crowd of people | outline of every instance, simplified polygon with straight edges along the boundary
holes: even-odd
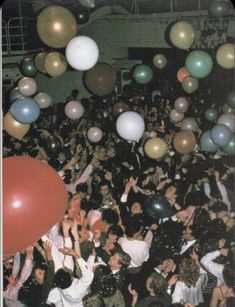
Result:
[[[172,121],[169,115],[176,97],[167,97],[160,92],[148,97],[137,92],[131,94],[126,87],[122,97],[111,96],[105,99],[93,97],[81,99],[86,112],[80,120],[74,121],[68,119],[64,113],[64,104],[58,104],[44,110],[38,120],[32,124],[29,133],[20,141],[3,132],[3,157],[18,156],[29,156],[47,163],[57,171],[63,180],[68,193],[67,209],[62,218],[45,234],[23,252],[5,256],[3,260],[3,297],[5,306],[25,306],[29,307],[46,306],[122,307],[126,306],[147,307],[180,306],[191,307],[200,306],[211,307],[234,306],[235,302],[234,238],[235,220],[233,181],[235,169],[233,158],[219,149],[216,153],[201,152],[198,144],[190,154],[178,154],[172,144],[173,135],[180,130],[180,123]],[[115,121],[118,115],[111,112],[115,101],[125,101],[130,110],[138,112],[145,120],[145,133],[139,142],[128,142],[119,137],[115,129]],[[205,122],[203,112],[207,108],[205,99],[195,94],[189,101],[188,115],[194,117],[200,125],[195,135],[198,141],[201,133],[213,123]],[[163,219],[146,212],[146,200],[151,196],[159,193],[170,204],[173,214]],[[150,159],[142,149],[147,139],[155,136],[163,138],[168,145],[167,153],[159,160]],[[85,132],[92,126],[99,126],[103,132],[102,140],[97,143],[90,143]],[[42,208],[42,217],[46,218],[46,208]]]

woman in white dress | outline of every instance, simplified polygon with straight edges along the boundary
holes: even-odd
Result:
[[[199,304],[204,302],[203,297],[202,291],[207,282],[207,275],[205,271],[200,267],[200,263],[198,259],[198,256],[194,250],[190,258],[183,258],[180,263],[179,268],[179,279],[176,284],[175,289],[172,296],[173,303],[190,303],[194,305],[194,306],[198,306]]]

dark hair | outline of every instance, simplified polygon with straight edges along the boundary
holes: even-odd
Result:
[[[57,270],[54,277],[54,283],[55,287],[57,287],[61,289],[65,289],[71,286],[72,282],[72,277],[71,273],[68,272],[61,268],[62,269]]]
[[[142,225],[137,219],[134,223],[134,220],[130,220],[130,222],[126,225],[125,229],[125,233],[127,237],[133,237],[134,235],[135,234],[140,231]]]
[[[223,278],[226,284],[229,288],[231,288],[235,289],[235,275],[234,264],[227,263],[229,264],[225,264],[223,270],[222,275],[223,273]]]
[[[30,151],[29,154],[31,157],[35,158],[40,152],[38,149],[34,149]]]
[[[111,185],[109,181],[107,180],[102,180],[99,184],[99,188],[101,188],[101,186],[107,185],[109,189],[111,189]]]
[[[98,194],[94,195],[96,196],[92,196],[92,197],[89,201],[89,205],[91,209],[95,210],[99,209],[102,203],[102,195]]]
[[[88,186],[87,183],[80,183],[76,185],[76,191],[77,193],[82,192],[83,193],[87,193]]]
[[[124,233],[122,229],[119,225],[115,224],[113,225],[111,225],[108,231],[107,235],[111,234],[110,233],[117,236],[118,238],[122,237]]]
[[[210,209],[215,213],[217,213],[223,211],[228,211],[228,207],[225,203],[221,201],[217,201]]]
[[[117,212],[111,209],[107,209],[102,212],[102,220],[106,222],[108,223],[106,224],[117,224],[119,220],[119,217]]]
[[[191,205],[198,206],[202,206],[209,202],[210,199],[208,198],[204,192],[198,191],[195,191],[188,193],[186,197],[185,198],[185,206],[187,207]]]

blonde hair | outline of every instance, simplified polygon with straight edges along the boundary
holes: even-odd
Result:
[[[194,260],[190,258],[183,258],[179,266],[179,280],[185,283],[188,287],[195,286],[200,274],[200,268]]]

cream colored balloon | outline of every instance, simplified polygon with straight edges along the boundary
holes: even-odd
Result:
[[[235,51],[235,44],[225,44],[218,48],[216,55],[216,59],[219,65],[224,68],[226,69],[230,69],[235,68],[235,55],[234,57]]]
[[[177,21],[172,27],[170,31],[170,39],[173,45],[177,47],[178,48],[186,50],[190,48],[193,43],[195,39],[195,34],[192,25],[187,22],[183,21]]]
[[[44,61],[47,54],[46,52],[41,52],[37,54],[34,59],[34,63],[38,71],[42,73],[46,73],[45,67],[44,65]]]
[[[167,146],[164,140],[163,140],[159,138],[156,137],[148,139],[146,143],[145,142],[144,150],[147,156],[153,159],[159,159],[165,155],[167,148]]]
[[[20,140],[26,135],[30,128],[30,124],[23,124],[15,120],[12,115],[8,112],[4,117],[3,122],[3,127],[6,132],[10,135]]]
[[[53,77],[57,77],[63,74],[66,70],[68,66],[67,60],[66,60],[65,56],[58,52],[50,52],[45,58],[44,64],[46,71],[49,75]]]
[[[166,65],[167,64],[167,60],[165,56],[164,55],[159,53],[160,54],[156,54],[153,59],[153,63],[155,67],[159,69],[163,69]]]

